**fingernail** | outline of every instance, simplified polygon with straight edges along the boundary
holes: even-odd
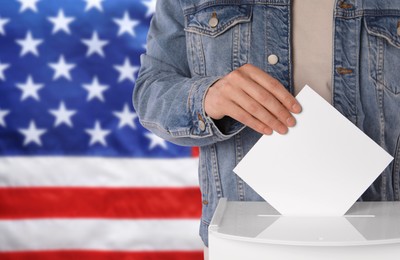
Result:
[[[296,123],[296,121],[294,117],[289,117],[287,120],[287,126],[290,127],[294,126]]]
[[[296,105],[295,103],[292,107],[293,112],[297,113],[301,112],[301,106],[300,105],[296,103]]]

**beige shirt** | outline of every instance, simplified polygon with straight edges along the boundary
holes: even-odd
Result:
[[[293,66],[294,88],[296,96],[306,83],[326,100],[331,103],[332,97],[331,79],[332,67],[332,33],[334,4],[335,0],[293,0],[292,17],[293,33],[292,37],[293,49]]]

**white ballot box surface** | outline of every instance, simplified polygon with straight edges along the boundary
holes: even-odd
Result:
[[[221,198],[209,228],[209,254],[210,260],[249,260],[254,259],[295,260],[322,260],[389,259],[398,259],[400,255],[400,202],[356,202],[344,216],[282,216],[266,202],[231,202]]]

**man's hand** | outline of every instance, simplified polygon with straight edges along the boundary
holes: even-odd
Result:
[[[261,134],[271,135],[273,130],[281,134],[287,133],[288,129],[296,124],[295,119],[290,112],[295,113],[301,112],[301,106],[296,100],[284,87],[280,82],[260,69],[250,64],[247,64],[228,74],[215,83],[207,92],[205,98],[205,112],[212,118],[218,120],[225,116],[229,116],[234,119],[248,126]]]

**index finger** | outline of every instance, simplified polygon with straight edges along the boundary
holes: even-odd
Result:
[[[290,111],[294,113],[300,113],[302,109],[301,110],[301,106],[295,98],[278,80],[271,76],[267,73],[260,69],[255,66],[251,66],[251,73],[249,73],[249,76],[260,85],[266,89],[272,94]]]

